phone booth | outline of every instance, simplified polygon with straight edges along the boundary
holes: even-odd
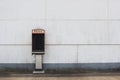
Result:
[[[43,66],[42,67],[43,60],[43,56],[45,53],[45,30],[43,29],[32,29],[32,55],[36,56],[35,57],[35,71],[34,69],[33,73],[44,73]]]

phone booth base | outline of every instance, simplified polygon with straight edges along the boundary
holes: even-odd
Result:
[[[44,69],[43,71],[33,71],[34,74],[41,74],[45,73]]]
[[[44,73],[45,71],[43,69],[43,65],[42,67],[43,59],[42,61],[43,57],[42,59],[43,55],[35,55],[35,71],[34,69],[33,73]]]

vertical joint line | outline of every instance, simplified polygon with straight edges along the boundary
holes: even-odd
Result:
[[[110,7],[109,4],[109,0],[107,0],[107,17],[108,21],[110,18],[109,11]]]
[[[45,5],[45,29],[47,26],[47,0],[45,0],[44,7]]]
[[[76,45],[77,51],[77,57],[76,61],[77,59],[77,65],[78,63],[78,55],[79,57],[78,53],[78,49],[79,45],[78,44]]]

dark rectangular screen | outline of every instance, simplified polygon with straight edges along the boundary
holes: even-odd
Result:
[[[32,50],[37,52],[44,51],[44,34],[32,34]]]

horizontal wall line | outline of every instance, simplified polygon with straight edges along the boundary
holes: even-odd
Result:
[[[38,21],[40,20],[47,21],[45,20],[50,21],[120,21],[120,19],[0,19],[0,21]]]
[[[45,19],[0,19],[0,21],[45,21]]]
[[[31,46],[31,44],[0,44],[0,46]]]
[[[120,45],[120,44],[45,44],[48,45]]]
[[[44,44],[47,46],[63,46],[61,45],[67,46],[68,45],[75,46],[88,45],[88,46],[95,45],[102,45],[100,46],[105,45],[120,45],[120,44]],[[0,46],[31,46],[33,44],[0,44]]]
[[[120,21],[120,19],[46,19],[49,21]]]

